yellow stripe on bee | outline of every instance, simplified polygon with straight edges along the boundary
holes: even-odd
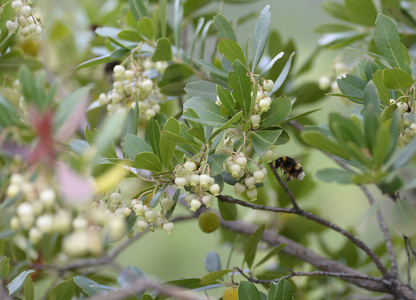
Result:
[[[297,170],[301,168],[301,166],[298,162],[295,166],[295,170]]]

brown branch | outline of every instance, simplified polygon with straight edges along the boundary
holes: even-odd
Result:
[[[29,265],[29,268],[34,269],[40,270],[45,269],[54,271],[62,273],[76,269],[84,268],[93,266],[95,267],[109,263],[113,260],[126,248],[133,242],[138,239],[148,231],[148,230],[141,232],[136,232],[133,237],[124,241],[119,245],[110,253],[104,255],[98,258],[86,259],[78,260],[68,264],[60,266],[55,265],[33,264]],[[179,216],[175,218],[170,219],[171,222],[175,222],[193,219],[196,217],[196,213],[191,215]]]
[[[349,274],[366,277],[367,275],[345,265],[336,261],[326,258],[315,253],[309,249],[289,239],[270,230],[266,230],[263,235],[262,240],[269,244],[272,248],[283,244],[287,244],[281,251],[289,255],[309,263],[319,269],[323,271],[338,273]],[[363,288],[367,290],[391,294],[398,299],[404,299],[408,300],[412,299],[416,299],[416,292],[411,287],[404,284],[398,280],[393,278],[385,279],[381,277],[382,282],[377,281],[345,277],[339,277],[343,280]],[[247,235],[253,234],[257,228],[254,225],[240,221],[230,221],[220,220],[223,227],[232,231]]]
[[[279,212],[295,214],[301,216],[318,223],[322,225],[332,229],[344,235],[345,236],[358,247],[365,251],[368,255],[374,262],[380,270],[384,276],[388,276],[388,272],[374,252],[359,239],[353,235],[349,232],[326,220],[320,217],[309,212],[303,210],[298,207],[289,209],[259,205],[234,199],[230,197],[219,195],[218,199],[224,202],[234,203],[249,207],[253,209],[269,211],[274,212]]]
[[[394,252],[394,247],[391,239],[390,234],[385,221],[380,210],[377,210],[377,218],[379,225],[384,237],[386,243],[386,247],[389,254],[391,265],[391,270],[392,276],[396,277],[397,279],[398,275],[398,269],[395,251]],[[367,187],[360,185],[360,187],[366,196],[371,206],[372,205],[376,202],[375,201],[372,195],[369,191]]]
[[[172,297],[176,299],[193,300],[207,300],[207,298],[196,293],[173,285],[164,284],[145,278],[139,278],[130,285],[122,290],[117,291],[109,293],[106,295],[98,295],[88,298],[88,300],[116,300],[123,299],[146,289],[150,289],[155,291],[166,296]]]
[[[289,198],[294,208],[299,208],[299,207],[291,191],[288,186],[282,179],[277,172],[276,168],[274,167],[273,163],[269,163],[270,168],[272,171],[275,177],[279,182],[285,191]]]

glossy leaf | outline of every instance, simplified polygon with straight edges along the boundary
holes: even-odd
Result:
[[[158,156],[160,158],[161,158],[160,149],[160,137],[161,133],[160,132],[160,128],[158,123],[154,118],[150,118],[147,125],[146,130],[146,139],[149,143],[152,149],[152,152]]]
[[[2,279],[9,273],[10,267],[9,263],[10,259],[9,257],[3,257],[0,261],[0,279]]]
[[[208,162],[210,169],[210,176],[215,176],[223,172],[224,170],[224,164],[225,160],[229,157],[229,155],[224,153],[216,153],[218,154],[213,154],[208,156]]]
[[[353,174],[345,170],[330,168],[325,168],[327,169],[319,170],[315,175],[317,179],[322,181],[325,182],[329,182],[329,183],[333,182],[341,184],[348,184],[352,183],[352,180]]]
[[[377,70],[373,75],[373,81],[377,90],[380,100],[386,105],[390,105],[390,95],[389,90],[384,84],[382,79],[383,75],[383,71],[381,70]]]
[[[142,152],[152,152],[152,150],[149,144],[141,138],[135,135],[129,134],[128,134],[124,137],[124,141],[121,144],[124,153],[126,153],[127,157],[134,160],[137,154],[141,153]]]
[[[282,132],[283,131],[279,129],[277,130],[265,130],[253,131],[251,134],[251,140],[255,151],[257,155],[262,156],[263,156],[270,147],[275,143]]]
[[[117,36],[118,38],[123,40],[137,42],[145,40],[143,38],[137,31],[133,30],[123,30],[119,32]]]
[[[372,0],[344,0],[344,9],[346,14],[350,20],[361,25],[374,26],[377,16],[377,11],[374,5]]]
[[[226,129],[231,127],[241,119],[242,115],[242,111],[240,111],[230,119],[223,125],[220,127],[211,135],[210,140],[211,141],[219,134],[223,132]]]
[[[400,149],[396,155],[395,158],[392,163],[392,170],[395,170],[400,168],[408,164],[413,157],[416,152],[416,137],[415,137],[403,148]]]
[[[282,244],[274,248],[266,255],[265,255],[263,259],[256,264],[255,268],[256,268],[261,265],[268,261],[271,258],[279,253],[287,244]]]
[[[404,59],[402,46],[399,34],[397,29],[393,21],[385,15],[379,14],[377,18],[376,23],[377,27],[374,32],[374,40],[377,48],[383,56],[387,58],[390,63],[391,61],[393,65],[402,69],[405,69]]]
[[[270,28],[271,18],[270,5],[267,5],[262,11],[258,20],[254,31],[253,42],[253,55],[252,66],[251,71],[253,72],[259,63],[264,51],[267,42],[269,30]],[[240,60],[244,63],[244,61]]]
[[[150,16],[144,3],[143,0],[129,0],[130,8],[130,9],[137,21],[144,17],[148,17]]]
[[[147,17],[144,17],[138,21],[138,30],[140,34],[149,40],[153,40],[154,38],[154,32],[153,23],[151,19]]]
[[[278,77],[274,83],[273,88],[270,94],[271,95],[275,92],[282,86],[288,75],[290,70],[293,57],[295,53],[293,52],[290,56],[288,60]]]
[[[225,202],[219,200],[218,203],[219,210],[222,218],[225,220],[229,221],[233,221],[237,219],[238,212],[237,210],[237,206],[235,203],[231,203]]]
[[[7,289],[9,290],[9,294],[10,296],[14,296],[23,288],[26,278],[32,273],[36,271],[32,270],[27,270],[22,272],[18,275],[7,285]]]
[[[231,26],[231,25],[222,14],[217,14],[214,18],[214,22],[216,27],[218,31],[217,38],[230,39],[234,41],[237,41],[234,31]]]
[[[200,119],[196,119],[185,115],[184,117],[188,119],[193,120],[205,125],[219,127],[226,123],[228,119],[221,115],[220,107],[213,102],[205,98],[199,97],[193,97],[184,103],[184,111],[190,108],[196,112]]]
[[[210,100],[214,102],[217,100],[217,96],[216,85],[213,83],[209,81],[204,81],[200,80],[202,81],[197,81],[190,83],[186,85],[185,90],[190,96],[198,96],[209,99]]]
[[[247,262],[248,267],[251,268],[255,258],[257,250],[257,246],[261,239],[265,230],[265,225],[263,225],[258,227],[254,233],[250,235],[245,245],[244,252],[244,261]]]
[[[224,39],[220,38],[217,45],[218,51],[221,54],[230,62],[232,63],[237,59],[245,65],[246,61],[242,50],[240,46],[237,42],[230,39]]]
[[[161,38],[157,40],[156,48],[152,57],[152,61],[168,61],[172,59],[172,54],[170,41],[166,38]]]
[[[48,295],[47,300],[62,300],[71,299],[74,295],[75,291],[75,287],[73,278],[71,278],[64,281],[63,281],[54,287]]]
[[[168,120],[165,124],[163,128],[162,134],[160,138],[160,149],[162,161],[165,167],[169,170],[171,170],[171,160],[175,150],[176,144],[177,143],[163,133],[167,131],[174,133],[173,134],[179,135],[180,131],[180,127],[179,123],[176,119],[171,117]]]
[[[194,74],[192,70],[187,65],[183,64],[173,64],[169,66],[168,66],[165,71],[162,77],[162,79],[157,86],[161,87],[165,86],[170,83],[183,81]]]
[[[251,98],[251,83],[250,79],[247,75],[247,70],[243,64],[237,59],[232,65],[234,69],[234,72],[228,72],[228,79],[229,85],[232,90],[232,94],[237,104],[242,110],[245,118],[247,118],[250,116]]]
[[[233,115],[236,113],[235,108],[236,104],[234,99],[230,91],[226,88],[220,87],[222,86],[217,85],[216,88],[216,92],[221,101],[224,106],[232,116]]]
[[[289,114],[291,110],[291,103],[290,99],[286,98],[278,98],[273,101],[272,102],[270,107],[268,111],[264,112],[261,117],[261,121],[260,126],[263,127],[274,126],[284,121],[285,119]]]
[[[292,289],[290,283],[283,278],[277,283],[272,282],[268,292],[268,299],[290,300],[292,300]]]
[[[227,79],[227,74],[222,70],[212,65],[197,57],[194,57],[194,60],[199,64],[205,68],[212,73],[220,77],[221,78]]]
[[[144,169],[157,172],[161,172],[162,170],[162,165],[159,159],[154,153],[150,152],[140,152],[136,157],[134,161],[134,167],[138,168],[139,169]]]
[[[412,77],[406,71],[399,69],[395,68],[393,69],[384,69],[382,72],[382,81],[385,87],[389,89],[404,89],[408,88],[413,85],[414,81]]]
[[[78,65],[74,70],[74,72],[75,72],[82,69],[98,65],[106,63],[112,61],[112,59],[110,56],[110,54],[106,55],[105,55],[88,60]]]
[[[30,276],[27,276],[24,285],[24,292],[25,300],[34,300],[35,297],[34,284]]]
[[[285,53],[281,52],[277,54],[266,66],[261,72],[258,77],[260,78],[270,70],[273,66],[275,62],[281,58],[284,54]]]
[[[368,83],[359,76],[350,74],[347,74],[346,77],[337,80],[338,85],[340,89],[345,95],[353,97],[360,99],[362,99],[364,95],[364,91],[367,84]]]
[[[259,292],[254,284],[250,282],[246,281],[241,281],[238,288],[238,299],[241,300],[261,300],[261,297]]]
[[[210,251],[206,256],[204,259],[204,265],[208,272],[220,271],[221,269],[221,262],[218,253],[214,252],[215,251]]]
[[[222,270],[218,271],[214,271],[202,277],[201,280],[200,285],[209,285],[214,283],[225,275],[232,271],[233,270]]]
[[[323,34],[328,33],[335,33],[339,32],[352,31],[356,30],[355,28],[347,25],[335,23],[329,23],[325,24],[321,24],[317,26],[314,30],[315,32]]]
[[[314,131],[304,131],[301,135],[304,141],[308,144],[335,155],[345,159],[349,159],[350,155],[345,149],[341,147],[337,144],[332,141],[331,141],[324,137],[321,133]]]

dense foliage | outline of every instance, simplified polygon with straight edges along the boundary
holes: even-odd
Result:
[[[412,1],[386,0],[380,1],[364,0],[324,1],[321,8],[339,22],[319,25],[315,30],[322,35],[316,49],[304,64],[295,69],[296,48],[292,38],[285,43],[276,29],[271,28],[270,5],[231,21],[220,13],[210,11],[212,1],[80,1],[77,8],[84,13],[83,30],[66,27],[64,19],[52,22],[38,12],[37,5],[25,0],[1,1],[0,72],[0,255],[0,299],[208,299],[265,299],[374,299],[383,293],[386,299],[416,299],[411,270],[416,256],[413,245],[416,234],[415,180],[416,124],[415,82],[416,6]],[[223,245],[231,245],[229,258],[225,266],[216,252],[210,251],[203,261],[208,273],[200,278],[184,278],[163,282],[133,266],[118,266],[111,262],[135,241],[158,230],[175,235],[175,224],[198,218],[199,230],[193,222],[188,228],[210,234],[215,233]],[[347,230],[337,224],[344,214],[322,217],[318,207],[306,206],[308,198],[320,182],[331,182],[361,189],[370,204],[360,224]],[[312,177],[304,163],[281,150],[281,144],[297,144],[303,153],[321,150],[336,167],[323,167]],[[312,81],[315,59],[327,49],[344,51],[332,62],[328,62],[329,74]],[[349,111],[329,111],[325,121],[314,118],[326,95],[339,102],[349,99]],[[238,25],[250,20],[256,18],[254,30],[244,41],[237,41]],[[357,229],[377,225],[375,241],[364,241]],[[330,231],[343,235],[343,244],[335,247],[325,235]],[[217,3],[221,9],[225,2],[238,8],[256,0],[224,0]],[[239,265],[229,264],[235,251],[243,254]],[[392,212],[388,215],[380,209],[384,202],[391,204]],[[48,67],[52,60],[62,61],[59,68]],[[360,58],[346,59],[344,53],[355,53]],[[39,54],[39,46],[47,48],[47,56]],[[127,181],[135,183],[128,191],[123,190]],[[105,275],[104,268],[110,269],[113,275]]]

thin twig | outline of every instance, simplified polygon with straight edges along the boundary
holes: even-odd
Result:
[[[380,210],[378,210],[377,213],[377,218],[379,225],[384,237],[386,243],[386,247],[389,254],[391,265],[391,272],[394,277],[398,277],[398,270],[396,256],[390,234],[385,221]],[[369,191],[367,187],[360,185],[360,187],[366,196],[371,206],[372,205],[376,202],[375,201],[372,195]]]
[[[272,163],[269,163],[270,168],[272,171],[275,177],[279,182],[285,191],[289,198],[294,208],[299,208],[297,203],[291,191],[288,186],[279,175],[277,172],[276,168],[274,167]]]
[[[379,259],[374,252],[359,239],[353,235],[349,232],[326,220],[316,215],[299,208],[300,207],[288,209],[277,207],[273,207],[261,205],[257,205],[252,203],[246,202],[222,195],[218,195],[218,199],[224,202],[234,203],[238,204],[258,210],[262,210],[274,212],[278,212],[294,214],[301,216],[318,223],[322,225],[332,229],[342,234],[352,241],[354,244],[366,252],[368,255],[374,262],[380,270],[385,277],[389,274]]]
[[[131,296],[140,292],[146,289],[150,289],[156,291],[160,294],[178,299],[189,300],[207,300],[207,298],[200,295],[196,293],[173,285],[169,285],[145,278],[139,278],[130,285],[126,287],[121,290],[103,295],[97,295],[87,299],[90,300],[115,300],[124,299],[128,296]]]
[[[408,262],[407,269],[407,281],[409,286],[411,282],[411,275],[410,271],[411,261],[411,255],[408,243],[409,241],[407,237],[408,236],[403,235],[405,246],[406,253]]]

